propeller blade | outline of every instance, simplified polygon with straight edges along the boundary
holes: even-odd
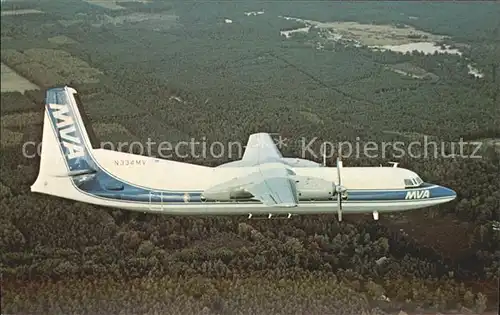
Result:
[[[337,160],[337,167],[338,183],[336,187],[338,204],[338,218],[339,222],[342,221],[342,196],[341,175],[340,171],[342,164],[340,157],[338,157]]]
[[[341,178],[340,171],[341,165],[340,158],[337,158],[337,167],[338,183],[337,183],[340,187],[341,183]]]
[[[338,204],[338,218],[339,222],[342,221],[342,198],[340,194],[340,192],[337,196]]]

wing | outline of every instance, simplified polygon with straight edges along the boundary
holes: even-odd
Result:
[[[252,194],[257,199],[269,206],[286,207],[296,207],[298,203],[297,191],[296,188],[295,181],[289,178],[287,171],[284,167],[270,168],[263,168],[261,167],[259,172],[255,176],[261,180],[254,181],[256,184],[246,186],[245,190]]]
[[[248,140],[244,154],[241,161],[253,163],[258,164],[271,160],[277,160],[282,158],[281,152],[279,151],[270,135],[267,133],[257,133],[250,135]]]
[[[231,196],[241,195],[242,196],[250,194],[256,199],[268,206],[281,207],[296,207],[298,203],[298,199],[295,181],[289,177],[284,167],[279,167],[275,168],[262,168],[258,171],[241,178],[237,178],[213,187],[203,193],[206,198],[218,200],[225,199],[231,199]]]
[[[296,188],[293,180],[286,178],[274,177],[276,178],[268,178],[256,184],[244,188],[255,197],[253,198],[260,200],[264,204],[268,206],[281,207],[296,207],[298,203]]]

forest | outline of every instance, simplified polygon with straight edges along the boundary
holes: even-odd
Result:
[[[36,0],[6,1],[1,4],[1,51],[2,73],[0,149],[0,249],[1,313],[12,314],[366,314],[441,312],[497,313],[500,258],[500,110],[498,74],[500,62],[500,8],[496,3],[291,1],[126,1]],[[345,157],[345,166],[376,166],[393,161],[419,174],[424,180],[453,188],[459,197],[452,202],[430,208],[384,216],[374,222],[369,215],[347,215],[340,224],[334,215],[298,216],[288,220],[250,220],[245,217],[181,217],[126,212],[30,193],[30,187],[38,173],[38,159],[33,145],[27,153],[25,143],[40,143],[45,88],[67,84],[77,89],[99,139],[104,142],[187,141],[192,138],[245,143],[251,132],[274,132],[293,140],[318,137],[324,141],[409,142],[426,138],[447,143],[441,155],[422,158],[396,157],[390,149],[384,157]],[[460,54],[408,52],[374,49],[368,42],[415,44],[418,39],[440,37],[438,45],[460,50]],[[462,140],[481,144],[478,158],[453,155],[452,143]],[[190,156],[176,160],[213,166],[228,162],[230,158],[201,158]],[[365,31],[363,24],[385,27],[388,34],[396,34],[398,28],[409,29],[404,37]],[[283,149],[284,156],[299,156],[300,148],[293,144]],[[482,73],[479,77],[470,73],[471,64]],[[471,155],[474,146],[466,146],[465,153]],[[318,24],[307,31],[293,31]]]

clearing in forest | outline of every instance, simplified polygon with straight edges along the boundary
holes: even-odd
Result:
[[[32,9],[21,9],[19,10],[2,10],[1,12],[1,16],[9,16],[18,15],[35,14],[39,14],[44,13],[43,11]]]
[[[1,92],[9,92],[18,91],[22,93],[28,90],[38,90],[39,87],[20,75],[3,63],[1,63]]]
[[[291,20],[302,23],[306,26],[299,29],[303,32],[309,32],[312,28],[316,28],[325,39],[335,41],[342,41],[353,42],[359,45],[373,46],[400,45],[417,42],[424,40],[430,42],[438,42],[446,38],[445,36],[437,35],[422,31],[408,25],[387,25],[365,24],[354,22],[322,22],[289,17],[281,17],[287,20]],[[298,30],[280,31],[280,34],[288,38],[292,33],[296,33]]]
[[[106,9],[113,10],[121,10],[125,9],[124,7],[119,5],[116,2],[118,1],[100,0],[83,0],[86,2],[93,5],[99,6]]]
[[[127,140],[135,138],[133,134],[127,129],[122,125],[118,123],[96,123],[92,125],[92,129],[93,128],[98,138],[104,141],[111,141],[110,138],[113,138],[115,141],[114,136],[119,135],[122,140],[126,139]]]
[[[0,132],[2,135],[2,137],[0,137],[0,147],[3,148],[5,147],[19,145],[22,141],[23,137],[23,133],[11,131],[11,130],[2,127],[0,128]]]
[[[72,39],[64,35],[58,35],[60,36],[55,36],[48,39],[49,42],[60,45],[69,44],[74,44],[77,42]]]
[[[43,120],[43,114],[40,112],[29,112],[25,113],[16,113],[12,114],[2,115],[0,122],[0,132],[2,136],[0,142],[2,148],[11,146],[15,146],[21,144],[24,136],[24,131],[26,127],[36,124],[42,124]]]
[[[113,10],[120,10],[127,9],[124,7],[119,5],[119,3],[124,2],[130,2],[149,3],[153,1],[149,0],[118,0],[114,1],[110,0],[83,0],[86,2],[90,4],[99,6],[106,9]]]
[[[17,129],[21,130],[29,126],[34,125],[42,125],[44,116],[42,111],[38,112],[32,111],[34,112],[16,113],[2,115],[0,122],[2,128],[10,128]]]
[[[396,73],[407,76],[412,78],[423,79],[433,79],[435,80],[439,78],[438,76],[423,69],[419,67],[413,65],[409,63],[399,63],[401,64],[397,64],[389,66],[388,65],[388,69]]]
[[[47,86],[51,86],[71,81],[79,83],[98,83],[102,74],[98,69],[92,68],[89,64],[78,58],[63,50],[32,48],[21,52],[11,49],[2,50],[2,56],[5,62],[21,74],[26,75],[30,75],[30,79],[40,85]]]
[[[104,19],[97,23],[92,24],[93,26],[98,27],[108,24],[112,24],[116,26],[126,24],[132,24],[137,27],[141,26],[140,22],[146,23],[148,24],[142,24],[143,28],[150,29],[169,29],[178,25],[179,16],[173,14],[153,13],[133,13],[125,15],[113,17],[106,15]]]

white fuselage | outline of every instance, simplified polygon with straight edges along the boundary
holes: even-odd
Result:
[[[303,201],[295,208],[278,208],[266,206],[259,202],[238,201],[193,202],[189,196],[194,192],[199,192],[237,177],[243,177],[256,171],[259,167],[232,167],[214,168],[101,149],[95,149],[91,153],[95,161],[110,175],[124,182],[147,189],[151,196],[140,201],[127,201],[120,198],[101,198],[78,189],[67,177],[50,177],[50,185],[55,190],[52,194],[48,184],[38,191],[93,204],[130,210],[185,215],[246,215],[250,213],[256,215],[337,213],[337,201]],[[350,196],[361,195],[365,196],[357,200],[349,197],[343,203],[343,213],[364,213],[401,211],[427,207],[453,200],[456,196],[451,190],[437,185],[428,185],[419,191],[447,190],[447,194],[442,194],[436,198],[432,198],[432,194],[412,194],[404,185],[404,179],[418,176],[413,172],[403,168],[385,167],[342,167],[342,181]],[[299,176],[313,177],[335,182],[337,178],[337,168],[327,167],[297,167],[291,169]],[[171,202],[168,196],[174,192],[185,196],[182,202]],[[380,196],[392,193],[398,196],[392,200],[385,200]],[[69,187],[74,188],[61,191],[58,187]],[[163,202],[151,202],[155,196]],[[38,183],[34,183],[32,191],[36,191]]]

